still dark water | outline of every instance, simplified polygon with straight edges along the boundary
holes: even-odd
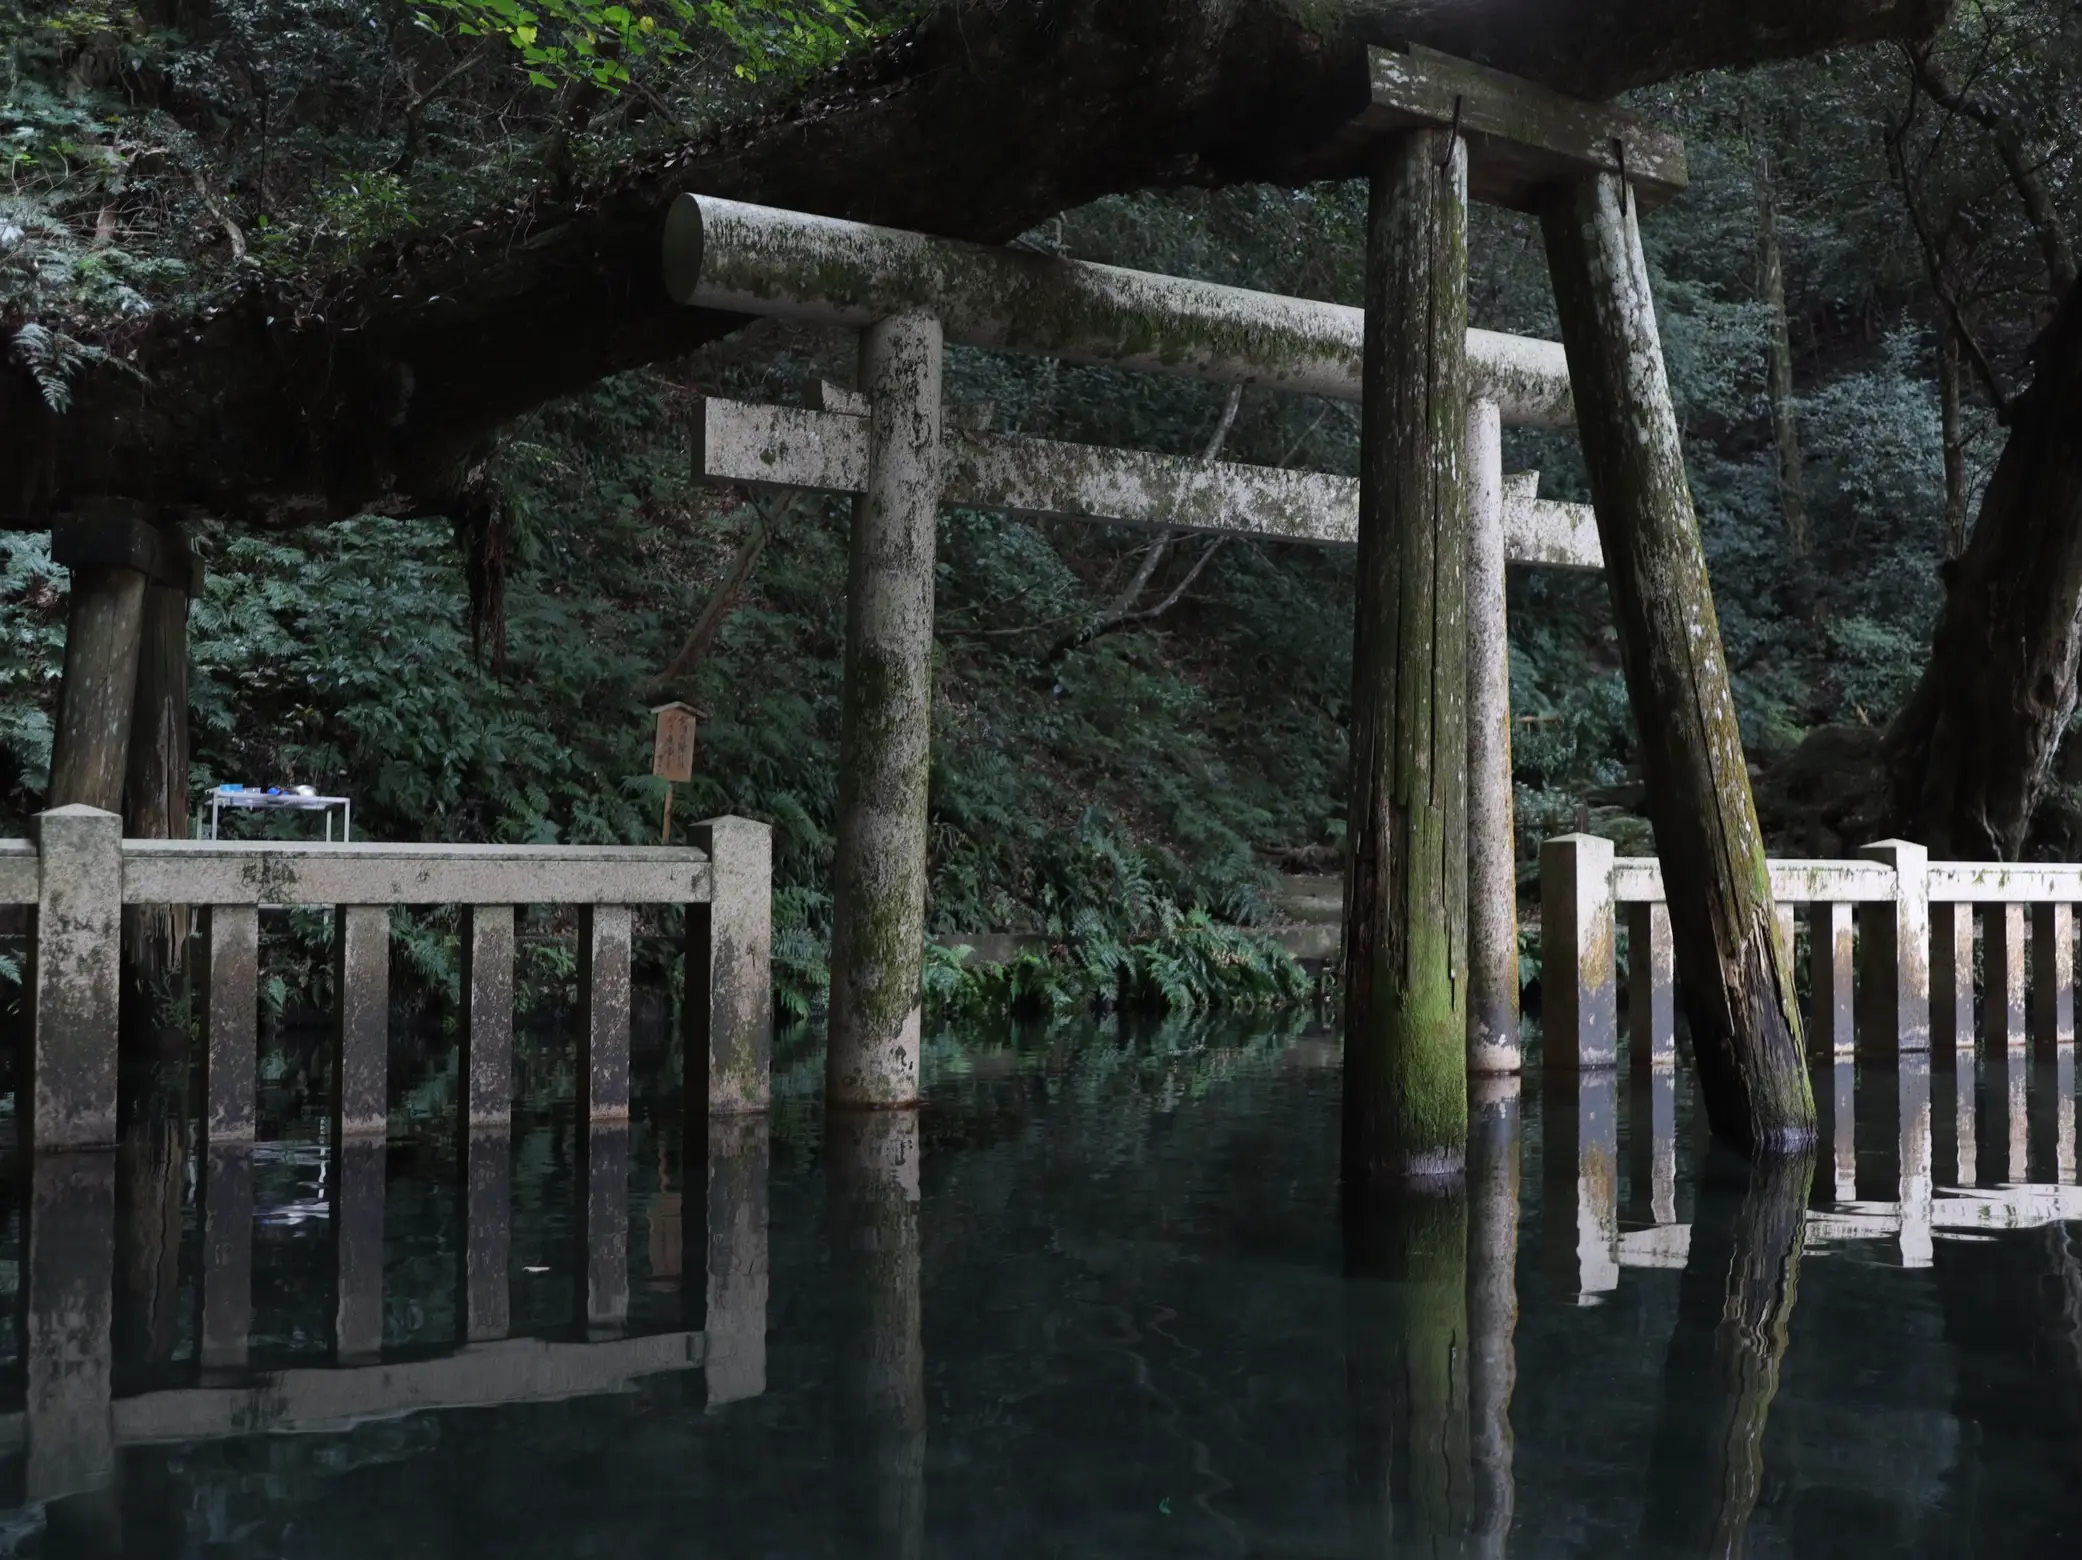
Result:
[[[1813,1170],[1752,1184],[1703,1158],[1688,1081],[1621,1078],[1486,1102],[1467,1199],[1386,1210],[1354,1237],[1338,1219],[1336,1047],[1320,1033],[1292,1027],[972,1034],[932,1046],[925,1109],[825,1127],[814,1036],[791,1044],[771,1126],[685,1130],[658,1057],[637,1063],[638,1120],[625,1140],[580,1140],[554,1039],[523,1049],[524,1120],[467,1174],[451,1129],[452,1057],[393,1048],[396,1105],[387,1155],[336,1163],[288,1082],[269,1094],[269,1141],[231,1168],[184,1152],[178,1134],[66,1172],[10,1172],[3,1272],[18,1325],[0,1344],[0,1552],[56,1556],[1173,1556],[2073,1554],[2082,1535],[2082,1285],[2072,1060],[1817,1073],[1827,1141]],[[98,1250],[114,1296],[97,1316],[91,1282]]]

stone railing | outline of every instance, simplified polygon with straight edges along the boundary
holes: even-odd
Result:
[[[2073,1044],[2075,1036],[2075,906],[2082,903],[2082,865],[1931,863],[1924,848],[1901,840],[1867,846],[1858,860],[1770,862],[1771,881],[1783,935],[1792,944],[1794,905],[1806,906],[1811,981],[1805,1025],[1811,1054],[1877,1058],[1974,1046],[1976,1032],[1991,1049],[2023,1051],[2029,1033],[2047,1054]],[[1617,858],[1609,840],[1570,834],[1542,846],[1542,1014],[1550,1066],[1594,1070],[1617,1064],[1616,935],[1622,910],[1629,935],[1629,1061],[1638,1069],[1667,1065],[1673,1054],[1675,972],[1660,863],[1651,858]],[[1986,984],[1976,1024],[1974,945],[1977,906]],[[2031,953],[2027,982],[2027,910]]]
[[[764,1111],[768,1102],[770,1062],[770,832],[765,825],[729,817],[694,825],[686,848],[389,845],[122,839],[120,818],[88,807],[65,807],[38,815],[34,840],[0,840],[0,904],[35,905],[29,1088],[22,1107],[37,1150],[107,1146],[116,1141],[116,1042],[123,907],[168,904],[196,907],[207,1017],[205,1137],[211,1145],[249,1141],[254,1137],[260,906],[331,906],[335,987],[332,1122],[335,1143],[384,1133],[386,1125],[389,907],[443,903],[462,906],[465,1020],[460,1094],[466,1127],[507,1129],[511,1113],[515,906],[569,905],[579,910],[581,1119],[627,1121],[632,907],[681,904],[687,911],[687,1057],[707,1057],[706,1099],[711,1114]]]

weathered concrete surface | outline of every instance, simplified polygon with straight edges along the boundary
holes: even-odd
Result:
[[[1675,1059],[1675,976],[1674,953],[1667,907],[1660,903],[1633,903],[1626,908],[1629,945],[1627,1042],[1630,1071],[1636,1073],[1673,1066]]]
[[[458,1059],[458,1126],[465,1136],[474,1129],[500,1131],[510,1130],[513,1087],[513,1033],[515,961],[515,906],[508,904],[463,906],[460,926],[462,1022]]]
[[[2015,904],[1988,904],[1981,908],[1983,961],[1983,983],[1981,1007],[1981,1043],[1986,1050],[2024,1052],[2027,1037],[2026,942],[2024,906]]]
[[[1973,905],[1934,900],[1930,905],[1930,1045],[1933,1053],[1973,1050],[1975,1031],[1975,919]]]
[[[40,864],[34,844],[26,839],[0,839],[0,905],[36,904],[40,894]]]
[[[1521,1067],[1515,838],[1501,420],[1495,403],[1478,399],[1468,409],[1466,454],[1468,679],[1467,712],[1468,895],[1468,1068],[1471,1074],[1514,1073]]]
[[[849,568],[834,897],[826,1095],[833,1105],[899,1105],[918,1098],[934,610],[935,526],[941,494],[942,330],[934,316],[911,312],[876,322],[862,334],[860,383],[871,399],[869,474],[855,507]]]
[[[335,910],[333,954],[335,1016],[333,1028],[331,1120],[335,1145],[354,1136],[374,1136],[380,1141],[388,1126],[387,1080],[389,997],[389,909],[381,905],[341,905]]]
[[[705,900],[709,893],[708,859],[698,850],[649,847],[427,845],[130,840],[124,845],[125,903],[175,902],[310,905],[369,904],[676,904]]]
[[[1385,140],[1373,160],[1367,224],[1365,396],[1361,409],[1361,497],[1352,677],[1344,954],[1343,1183],[1348,1200],[1385,1192],[1392,1204],[1410,1184],[1461,1176],[1467,1135],[1468,910],[1466,458],[1468,437],[1466,148],[1451,132],[1416,130]]]
[[[908,310],[933,310],[951,342],[1359,401],[1365,320],[1360,309],[940,238],[688,193],[672,203],[666,225],[663,257],[666,292],[678,303],[859,329]],[[1498,402],[1508,423],[1568,427],[1573,418],[1566,361],[1558,344],[1469,330],[1470,391]]]
[[[2032,944],[2032,1001],[2031,1028],[2035,1051],[2042,1059],[2053,1059],[2060,1047],[2072,1046],[2075,1040],[2075,913],[2073,905],[2040,903],[2031,906]]]
[[[114,1476],[114,1440],[110,1412],[114,1254],[114,1156],[104,1151],[37,1152],[30,1157],[28,1215],[22,1248],[27,1457],[24,1497],[33,1504],[104,1486]]]
[[[1852,903],[1892,903],[1897,889],[1893,867],[1866,861],[1804,860],[1773,860],[1766,864],[1774,903],[1793,904],[1828,901]],[[1614,898],[1619,903],[1666,902],[1661,863],[1656,858],[1616,858],[1613,867]]]
[[[205,1382],[218,1372],[242,1374],[247,1363],[252,1314],[253,1181],[251,1143],[247,1142],[208,1142],[202,1151],[201,1220],[201,1311],[197,1346],[198,1360]]]
[[[1931,863],[1928,868],[1929,899],[1963,903],[2011,903],[2082,902],[2082,865],[1961,862]]]
[[[603,1123],[626,1123],[629,1117],[629,1067],[633,917],[627,905],[581,906],[578,933],[579,1044],[577,1112],[581,1120]]]
[[[29,1139],[36,1150],[111,1146],[116,1142],[117,1034],[120,994],[121,821],[114,813],[71,804],[37,814],[33,824],[41,860],[39,908],[30,987],[33,1034],[28,1083]]]
[[[837,1526],[835,1553],[909,1558],[924,1553],[926,1412],[921,1282],[919,1121],[916,1109],[834,1111],[828,1118],[826,1156],[830,1238],[829,1271],[833,1356],[833,1443],[838,1478],[832,1504]]]
[[[331,1344],[335,1362],[352,1365],[379,1357],[384,1340],[384,1295],[385,1143],[379,1138],[360,1137],[334,1141],[328,1166],[329,1228],[333,1261],[334,1297]]]
[[[586,1338],[597,1340],[619,1337],[626,1329],[629,1305],[628,1208],[630,1146],[625,1107],[623,1119],[615,1122],[580,1115],[575,1263],[583,1279],[581,1322]]]
[[[258,910],[251,905],[205,906],[200,930],[207,1018],[204,1054],[205,1093],[204,1132],[207,1146],[251,1142],[255,1136],[257,1103],[256,1086],[258,1031]]]
[[[1612,890],[1614,850],[1610,841],[1591,835],[1568,835],[1543,842],[1541,860],[1542,920],[1542,1018],[1546,1063],[1549,1070],[1609,1069],[1617,1064],[1615,915]]]
[[[1810,990],[1807,1042],[1811,1057],[1852,1055],[1855,1047],[1854,1001],[1855,941],[1854,906],[1843,902],[1820,902],[1809,905],[1808,922],[1810,941]]]
[[[460,1141],[464,1235],[459,1257],[459,1334],[462,1342],[475,1344],[504,1338],[511,1329],[510,1277],[512,1152],[510,1136],[504,1128],[464,1128]]]
[[[1018,436],[999,436],[948,426],[942,430],[943,503],[1043,518],[1066,518],[1216,534],[1238,534],[1333,547],[1356,545],[1359,483],[1348,477]],[[867,420],[855,414],[704,398],[694,415],[694,472],[703,480],[764,488],[858,494],[866,487]],[[1511,562],[1594,570],[1603,566],[1592,508],[1537,499],[1531,492],[1506,491],[1502,508],[1504,545]]]
[[[645,1376],[697,1368],[703,1361],[703,1339],[698,1332],[669,1332],[608,1343],[560,1342],[529,1338],[475,1345],[449,1355],[352,1369],[308,1368],[271,1372],[237,1388],[176,1389],[120,1399],[114,1406],[115,1433],[121,1445],[173,1444],[268,1434],[338,1433],[363,1424],[437,1410],[555,1401],[629,1391]]]
[[[765,1111],[770,1100],[773,1005],[771,967],[771,922],[772,836],[768,825],[737,817],[722,817],[697,823],[689,833],[711,861],[711,893],[706,903],[687,906],[688,944],[684,996],[686,1076],[683,1109],[696,1109],[695,1090],[703,1075],[701,1058],[706,1058],[706,1110],[711,1114]]]
[[[1858,1002],[1859,1054],[1876,1060],[1930,1049],[1929,975],[1930,877],[1927,849],[1909,842],[1892,840],[1865,847],[1859,855],[1892,867],[1895,881],[1890,905],[1875,904],[1858,912],[1861,976]]]
[[[707,1340],[706,1373],[708,1409],[762,1394],[766,1389],[769,1282],[769,1124],[763,1115],[711,1115],[706,1122],[706,1154],[704,1334]]]

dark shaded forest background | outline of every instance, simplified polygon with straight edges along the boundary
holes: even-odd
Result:
[[[1774,854],[1846,855],[1879,832],[1881,734],[1913,690],[2035,341],[2072,278],[2082,20],[2066,0],[1969,2],[1931,49],[1873,48],[1637,93],[1631,105],[1686,135],[1694,184],[1646,227],[1664,338],[1745,735]],[[193,614],[194,785],[303,782],[352,795],[363,831],[387,840],[651,841],[663,796],[649,773],[651,703],[683,696],[704,715],[682,819],[735,811],[775,825],[781,982],[796,1006],[816,1003],[828,919],[847,507],[700,489],[690,480],[686,416],[698,393],[794,401],[807,377],[849,378],[851,341],[763,322],[665,369],[628,373],[509,425],[481,451],[457,514],[382,513],[275,531],[189,514],[210,578]],[[399,5],[389,0],[35,1],[0,18],[7,77],[0,115],[0,340],[58,419],[78,373],[119,363],[126,333],[260,289],[293,312],[315,271],[498,198],[575,180],[649,145],[751,112],[904,17],[839,4],[676,8],[684,45],[661,49],[621,6]],[[1352,558],[1269,543],[1174,538],[949,510],[941,523],[930,924],[937,933],[1046,932],[1059,951],[1023,976],[1038,1002],[1297,991],[1292,965],[1247,935],[1272,919],[1276,875],[1338,870],[1350,663]],[[1512,666],[1521,862],[1581,820],[1631,853],[1650,852],[1605,588],[1598,578],[1513,569]],[[1000,431],[1354,472],[1356,407],[963,351],[950,354],[950,397],[988,405]],[[1041,251],[1356,303],[1365,190],[1334,184],[1117,196],[1065,214],[1019,240]],[[36,530],[0,532],[0,833],[42,805],[67,582]],[[1485,208],[1472,234],[1475,324],[1555,337],[1537,230]],[[2034,818],[2027,855],[2082,852],[2082,772],[2062,763]],[[1552,497],[1588,497],[1568,439],[1512,434],[1506,458]],[[661,680],[734,565],[749,566],[728,614],[685,674]]]

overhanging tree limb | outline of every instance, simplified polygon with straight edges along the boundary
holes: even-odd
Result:
[[[562,198],[537,191],[385,248],[364,264],[284,290],[259,281],[212,316],[165,320],[127,347],[144,386],[101,371],[82,379],[74,413],[48,423],[33,414],[33,388],[13,373],[0,378],[0,488],[33,509],[67,492],[116,491],[289,525],[385,503],[394,509],[443,508],[473,448],[511,417],[614,373],[679,356],[741,325],[739,317],[673,307],[658,280],[658,236],[666,199],[684,189],[975,239],[1003,240],[1058,212],[1108,193],[1158,186],[1304,181],[1352,174],[1359,147],[1343,133],[1367,100],[1366,45],[1413,41],[1593,97],[1711,67],[1736,66],[1865,41],[1926,36],[1945,18],[1949,0],[1253,0],[1179,5],[1137,0],[1030,0],[993,7],[944,5],[781,111],[612,173]]]

